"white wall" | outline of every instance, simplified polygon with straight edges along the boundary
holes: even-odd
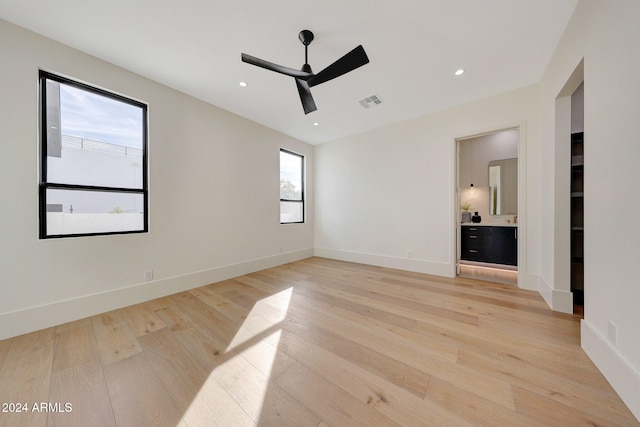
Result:
[[[571,96],[571,133],[584,132],[584,86],[582,83],[575,91]]]
[[[313,254],[313,147],[246,120],[154,82],[0,20],[0,54],[1,60],[0,99],[0,168],[3,178],[0,182],[0,339],[105,311]],[[38,240],[38,68],[58,73],[147,102],[149,106],[149,146],[150,232],[146,234]],[[279,151],[281,147],[307,155],[307,223],[300,225],[279,225]],[[154,270],[154,282],[143,282],[145,270]]]
[[[527,235],[526,266],[521,275],[525,287],[536,287],[539,269],[538,170],[539,123],[538,87],[532,86],[342,140],[316,146],[316,254],[330,257],[450,276],[455,275],[455,256],[456,228],[461,220],[456,205],[456,143],[454,139],[522,125],[522,135],[525,152],[521,154],[528,164],[524,168],[526,191],[521,204],[520,236]]]
[[[555,251],[568,249],[556,245],[568,232],[568,225],[566,212],[568,204],[560,205],[555,202],[569,175],[555,166],[561,163],[557,157],[566,156],[565,139],[555,131],[565,126],[563,115],[556,112],[566,101],[556,99],[578,65],[584,59],[585,205],[585,270],[585,317],[582,323],[582,346],[637,417],[640,418],[640,400],[637,393],[640,388],[640,288],[637,277],[637,243],[640,239],[640,229],[634,221],[634,214],[640,211],[640,198],[636,196],[640,175],[638,164],[640,157],[640,51],[638,47],[640,40],[640,2],[633,0],[581,0],[549,64],[541,83],[541,122],[542,176],[542,274],[545,286],[553,291],[569,287],[557,272],[565,268],[557,262],[562,259]],[[616,325],[617,335],[609,334],[610,323]]]

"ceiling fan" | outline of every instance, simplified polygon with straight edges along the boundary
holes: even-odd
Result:
[[[289,76],[294,77],[305,114],[315,111],[317,108],[310,91],[311,87],[321,84],[345,74],[368,63],[369,60],[361,44],[315,75],[308,63],[308,45],[313,41],[314,37],[313,33],[308,30],[304,30],[299,33],[299,39],[305,47],[305,62],[300,71],[295,69],[276,64],[244,53],[242,53],[242,61],[250,64]]]

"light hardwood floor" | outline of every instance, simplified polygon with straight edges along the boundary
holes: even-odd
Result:
[[[0,342],[0,403],[28,404],[26,413],[0,413],[0,425],[7,426],[318,426],[533,426],[636,426],[640,425],[579,346],[579,317],[551,312],[539,295],[511,286],[463,278],[451,279],[317,258],[311,258]],[[49,403],[48,412],[33,411],[33,404]]]
[[[511,270],[495,268],[489,268],[481,266],[472,265],[468,265],[461,263],[459,266],[459,276],[462,277],[471,278],[499,283],[517,285],[518,281],[518,270]]]

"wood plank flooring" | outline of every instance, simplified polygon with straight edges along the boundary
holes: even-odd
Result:
[[[508,269],[494,268],[478,265],[466,264],[460,261],[459,268],[459,277],[471,278],[488,281],[507,284],[517,285],[518,281],[518,271]]]
[[[310,258],[0,342],[0,401],[7,412],[0,412],[0,426],[475,426],[640,426],[640,425],[579,346],[579,317],[552,312],[538,294],[507,285],[466,278],[451,279],[319,258]]]

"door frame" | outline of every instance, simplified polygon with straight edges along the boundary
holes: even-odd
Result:
[[[459,274],[460,262],[460,237],[461,233],[460,212],[460,199],[461,195],[459,153],[460,141],[515,129],[518,133],[518,145],[517,149],[518,161],[518,213],[517,217],[518,231],[518,288],[536,290],[537,286],[527,279],[527,202],[527,177],[526,138],[527,132],[526,121],[516,122],[480,130],[463,133],[453,138],[453,158],[452,162],[454,172],[453,187],[452,191],[454,202],[452,225],[453,231],[452,235],[453,261],[453,273],[454,277]]]

